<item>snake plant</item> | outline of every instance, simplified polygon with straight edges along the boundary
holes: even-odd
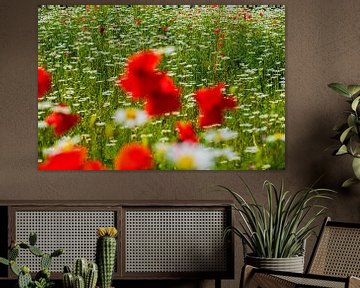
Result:
[[[232,232],[241,238],[244,244],[248,246],[252,253],[252,256],[270,258],[284,258],[302,255],[303,245],[306,239],[313,233],[316,226],[316,220],[323,214],[327,207],[317,204],[318,200],[331,199],[334,191],[327,189],[320,189],[306,188],[294,193],[284,190],[283,182],[278,190],[270,181],[265,181],[264,186],[267,196],[267,201],[266,205],[261,205],[256,199],[253,193],[248,186],[244,183],[248,195],[252,201],[247,201],[243,196],[224,186],[219,186],[231,194],[234,198],[236,203],[232,206],[240,215],[239,227],[232,226],[226,229],[226,234]]]

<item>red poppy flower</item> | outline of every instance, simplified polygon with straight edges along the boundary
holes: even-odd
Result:
[[[222,124],[224,118],[223,114],[225,109],[231,109],[236,108],[237,102],[235,97],[227,97],[220,92],[224,88],[224,84],[221,83],[215,86],[208,88],[203,88],[198,90],[195,94],[195,98],[199,106],[200,113],[199,118],[199,123],[200,127],[204,127],[209,126],[216,124]]]
[[[130,143],[123,146],[119,151],[115,159],[115,170],[145,170],[152,169],[154,166],[153,158],[151,152],[149,148],[141,144],[134,143]]]
[[[100,161],[96,160],[90,160],[86,162],[85,162],[82,167],[82,170],[107,170],[105,166]]]
[[[251,14],[247,13],[246,12],[243,16],[244,20],[247,21],[251,20],[252,17]]]
[[[69,150],[54,154],[47,157],[44,162],[39,165],[38,169],[41,170],[106,170],[106,168],[101,162],[96,160],[92,160],[86,161],[88,152],[86,148],[81,146],[74,146]]]
[[[224,45],[224,43],[223,42],[219,42],[218,45],[219,47],[223,47]]]
[[[175,85],[170,77],[165,73],[158,72],[153,79],[153,82],[150,88],[151,89],[150,93],[146,96],[145,108],[144,108],[148,115],[153,116],[157,116],[172,112],[179,110],[181,106],[180,95],[180,91]]]
[[[226,36],[222,33],[223,34],[220,34],[219,38],[222,39],[226,38],[224,37]]]
[[[51,77],[50,73],[45,70],[44,68],[40,67],[38,67],[38,98],[41,98],[50,90],[51,86]]]
[[[185,122],[177,121],[176,124],[176,128],[178,133],[178,137],[179,141],[183,142],[186,141],[194,143],[198,143],[199,141],[192,124],[191,122]]]
[[[38,167],[39,170],[82,170],[84,162],[87,156],[87,149],[83,147],[79,146],[75,146],[74,148],[69,151],[62,152],[57,154],[51,155],[42,163]]]
[[[162,31],[166,33],[168,31],[168,27],[167,26],[163,26],[162,29]]]
[[[53,128],[56,136],[60,136],[69,130],[77,124],[80,120],[80,116],[76,114],[66,113],[54,111],[49,115],[45,118],[45,122]],[[66,105],[58,105],[62,108],[66,109]]]
[[[264,14],[263,11],[260,11],[259,14],[260,17],[263,17]]]
[[[105,32],[105,27],[104,26],[100,26],[99,29],[99,33],[102,34]]]
[[[141,20],[137,18],[137,19],[134,20],[134,23],[138,26],[142,25],[141,24]]]
[[[214,33],[216,34],[220,33],[220,29],[219,28],[215,28],[217,29],[214,29]]]
[[[131,56],[129,59],[125,74],[119,78],[118,83],[125,91],[131,93],[133,100],[141,99],[145,100],[145,111],[151,116],[156,116],[171,112],[178,111],[181,105],[180,98],[180,92],[171,79],[166,73],[155,70],[155,68],[159,63],[161,59],[161,56],[151,51],[144,51]]]
[[[219,5],[211,5],[211,8],[218,8]]]
[[[133,55],[129,58],[128,63],[126,69],[126,73],[119,78],[117,82],[118,85],[131,94],[134,99],[143,98],[149,93],[149,89],[152,85],[155,72],[155,67],[160,63],[161,59],[161,55],[157,54],[152,51],[143,51]]]

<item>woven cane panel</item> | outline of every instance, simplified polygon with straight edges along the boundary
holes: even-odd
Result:
[[[315,287],[320,287],[325,288],[323,287],[330,288],[344,288],[346,287],[345,282],[345,278],[343,282],[327,280],[317,279],[304,278],[298,277],[286,276],[282,276],[276,275],[278,276],[274,276],[288,281],[292,283],[297,284],[293,287],[310,287],[308,286]]]
[[[62,248],[66,251],[64,254],[53,259],[50,269],[53,272],[62,272],[64,264],[72,267],[74,260],[79,257],[84,257],[91,261],[95,261],[96,241],[96,228],[106,226],[115,226],[115,211],[16,211],[16,242],[24,241],[28,243],[29,233],[33,231],[37,233],[37,246],[45,252],[50,253],[57,249]],[[39,271],[40,267],[40,258],[34,256],[28,251],[21,250],[18,259],[20,263],[28,265],[31,271]]]
[[[336,276],[342,276],[346,277],[351,275],[353,276],[360,277],[360,229],[340,227],[326,227],[322,235],[324,235],[320,244],[310,272],[317,274]]]
[[[126,272],[220,272],[226,271],[226,251],[223,239],[223,233],[226,223],[225,215],[223,211],[158,211],[126,211],[126,261]]]

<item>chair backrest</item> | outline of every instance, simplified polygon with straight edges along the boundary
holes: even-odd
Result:
[[[307,272],[313,274],[335,276],[353,276],[360,277],[360,223],[351,223],[333,222],[330,218],[326,218],[321,230],[321,232],[310,260]]]

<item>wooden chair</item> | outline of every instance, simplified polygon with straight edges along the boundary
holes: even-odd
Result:
[[[360,287],[360,223],[356,224],[351,223],[333,222],[330,218],[326,218],[323,225],[305,274],[286,272],[282,272],[260,269],[247,265],[243,268],[240,287],[245,288],[269,288],[282,287],[286,288],[295,287],[353,288]]]

